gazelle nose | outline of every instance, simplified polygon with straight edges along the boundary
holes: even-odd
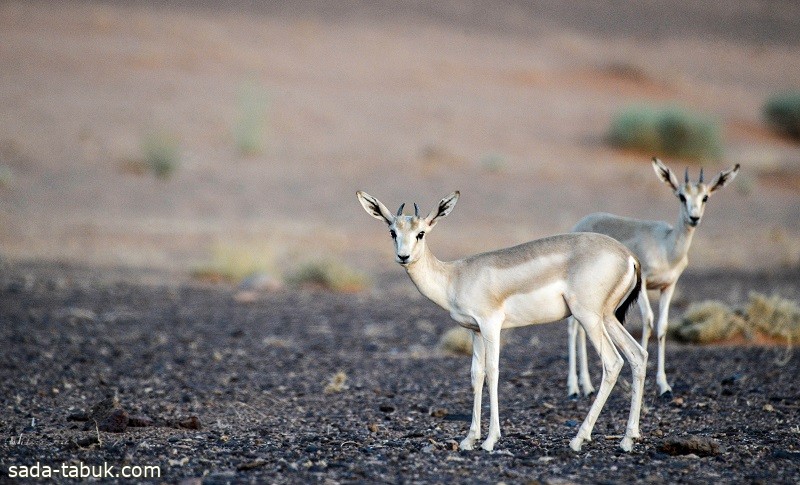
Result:
[[[696,225],[699,223],[700,219],[700,217],[694,216],[690,216],[690,221],[692,225]]]
[[[410,255],[399,255],[398,253],[398,259],[403,263],[407,262],[410,257]]]

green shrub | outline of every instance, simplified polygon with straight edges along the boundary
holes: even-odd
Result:
[[[167,179],[176,171],[180,163],[180,148],[179,143],[176,137],[165,132],[156,132],[145,135],[142,146],[144,161],[147,166],[158,178]]]
[[[642,105],[629,107],[617,113],[612,122],[608,137],[611,144],[620,148],[639,150],[651,155],[697,160],[718,158],[722,152],[720,129],[716,120],[676,107],[657,107]]]
[[[800,91],[795,91],[773,96],[767,100],[763,108],[763,114],[768,124],[776,131],[792,138],[800,140]]]
[[[287,283],[297,286],[320,288],[332,291],[345,292],[356,292],[365,289],[368,285],[368,280],[366,276],[350,268],[342,263],[328,259],[324,259],[307,263],[301,266],[295,271],[289,274],[286,278]]]
[[[14,179],[12,171],[9,166],[4,164],[0,164],[0,188],[4,187],[8,187],[12,185]]]
[[[262,154],[265,148],[265,140],[267,125],[267,112],[269,105],[269,97],[267,91],[261,86],[254,82],[246,82],[240,87],[237,97],[237,117],[233,131],[236,147],[241,156],[252,156]]]

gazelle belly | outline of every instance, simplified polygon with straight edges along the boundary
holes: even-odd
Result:
[[[508,297],[504,302],[503,309],[506,317],[503,328],[508,328],[552,322],[565,318],[571,314],[564,298],[565,284],[559,280],[549,284],[524,293],[517,293]]]

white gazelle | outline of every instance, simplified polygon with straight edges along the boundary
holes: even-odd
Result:
[[[620,349],[632,366],[633,380],[630,412],[621,448],[630,452],[635,438],[639,437],[639,420],[644,383],[647,354],[621,324],[626,310],[637,297],[641,284],[640,266],[630,251],[614,239],[598,234],[567,234],[544,238],[513,247],[476,255],[450,262],[439,261],[426,245],[427,235],[439,220],[450,213],[459,197],[458,191],[446,196],[427,217],[420,217],[416,203],[414,216],[403,215],[403,204],[394,215],[378,200],[363,192],[357,192],[358,198],[367,213],[387,224],[394,244],[396,262],[404,266],[411,279],[422,294],[446,310],[461,325],[473,331],[473,354],[471,371],[474,402],[471,427],[459,448],[469,450],[480,437],[481,402],[484,377],[488,379],[490,403],[490,421],[488,434],[481,448],[491,451],[500,437],[498,401],[498,378],[501,329],[556,321],[572,315],[578,320],[601,357],[603,379],[596,397],[576,436],[569,444],[577,452],[584,441],[590,441],[595,422],[623,366]]]
[[[681,204],[677,224],[673,227],[665,222],[640,220],[603,213],[589,214],[575,225],[572,232],[594,232],[608,235],[621,242],[631,250],[640,261],[644,285],[647,290],[660,290],[659,315],[655,328],[658,341],[657,383],[660,395],[670,395],[671,389],[666,378],[664,364],[669,305],[678,279],[688,264],[688,252],[696,228],[700,222],[709,196],[732,181],[738,173],[739,165],[720,173],[709,183],[705,183],[702,168],[698,183],[690,182],[687,168],[683,184],[679,183],[674,173],[657,158],[653,158],[652,165],[658,177],[671,188]],[[590,395],[594,390],[589,377],[586,350],[585,335],[573,318],[569,320],[569,352],[568,393],[573,396],[579,393],[576,365],[576,344],[580,370],[580,385],[585,395]],[[654,317],[646,291],[641,291],[638,301],[643,321],[642,347],[646,348],[653,326]]]

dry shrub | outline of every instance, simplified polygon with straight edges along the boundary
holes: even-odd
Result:
[[[708,343],[728,339],[741,332],[745,327],[744,319],[733,311],[728,305],[718,301],[705,301],[690,305],[684,315],[681,324],[673,329],[673,334],[678,340],[699,343]]]
[[[789,343],[800,341],[800,309],[796,302],[775,295],[770,297],[753,291],[749,297],[748,305],[743,309],[733,309],[723,303],[716,301],[708,301],[696,303],[690,306],[685,313],[680,324],[671,329],[671,334],[679,340],[697,343],[709,343],[728,340],[739,337],[750,341],[759,336]]]
[[[750,325],[756,330],[770,336],[786,339],[796,342],[800,339],[800,309],[796,302],[782,298],[776,295],[771,297],[758,293],[752,292],[750,296],[749,304],[746,310]]]

